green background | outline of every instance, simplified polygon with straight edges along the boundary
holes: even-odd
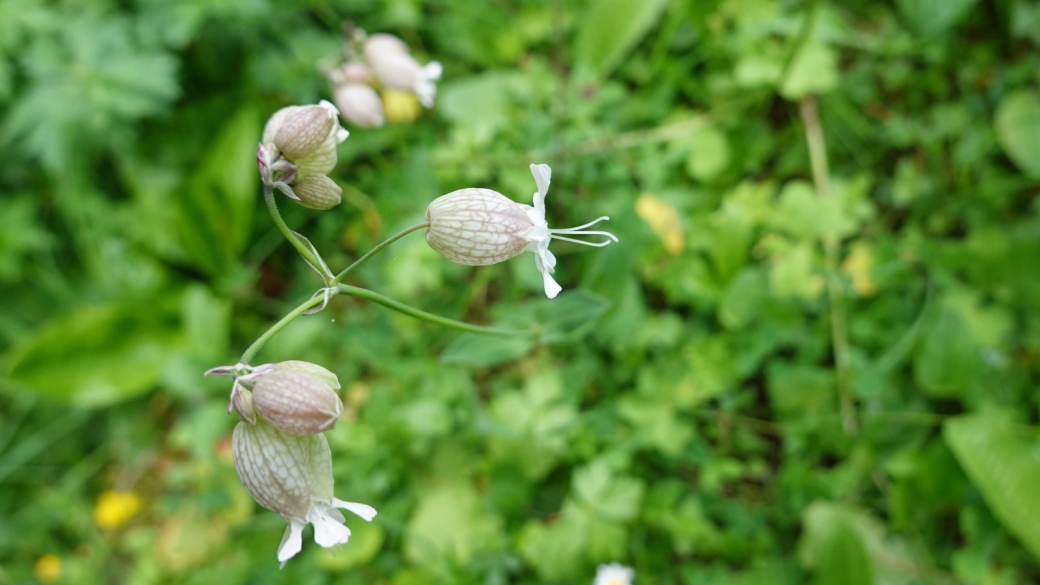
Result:
[[[1040,204],[1040,3],[1034,0],[934,0],[777,2],[765,0],[426,1],[150,0],[0,1],[0,583],[32,583],[38,558],[55,555],[65,583],[533,584],[591,582],[597,564],[616,561],[636,568],[638,584],[783,583],[1023,583],[1040,581]],[[322,285],[266,216],[253,154],[264,122],[277,108],[330,97],[319,67],[341,54],[343,22],[403,37],[417,57],[445,65],[435,109],[414,123],[351,131],[332,176],[345,190],[342,206],[316,213],[278,197],[288,224],[311,239],[335,271],[399,229],[421,220],[429,200],[461,187],[486,186],[527,204],[535,188],[527,165],[544,162],[554,169],[547,213],[551,227],[568,227],[606,214],[621,243],[597,250],[555,242],[562,296],[547,302],[531,254],[479,269],[450,264],[414,233],[369,262],[349,280],[425,310],[478,323],[544,323],[552,333],[537,345],[480,341],[343,296],[318,315],[300,318],[264,348],[255,363],[301,358],[333,369],[343,383],[346,415],[330,434],[339,498],[372,504],[380,514],[370,526],[352,517],[353,539],[333,556],[305,537],[304,551],[279,572],[275,554],[285,521],[254,504],[236,477],[229,453],[228,379],[201,378],[206,368],[230,363],[258,334]],[[91,518],[99,493],[131,489],[142,508],[118,529],[99,529]],[[815,105],[829,164],[829,194],[815,190],[806,131]]]

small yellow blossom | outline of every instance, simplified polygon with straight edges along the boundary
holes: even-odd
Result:
[[[868,297],[876,293],[877,287],[870,275],[875,262],[873,246],[864,242],[857,242],[852,245],[849,254],[841,265],[841,270],[851,277],[854,290],[861,296]]]
[[[99,528],[114,528],[122,525],[140,509],[140,499],[131,492],[106,491],[99,495],[93,511],[93,518]]]
[[[646,222],[661,240],[666,251],[672,255],[677,255],[683,252],[685,248],[685,240],[680,218],[675,208],[666,202],[650,194],[642,194],[635,204],[636,213]]]
[[[38,580],[44,583],[50,583],[54,582],[60,578],[62,566],[61,560],[56,556],[51,554],[47,554],[37,559],[33,566],[33,570],[34,574]]]
[[[407,91],[391,89],[383,89],[382,93],[383,103],[386,119],[391,122],[405,122],[409,123],[415,121],[420,115],[422,111],[422,107],[414,93]]]

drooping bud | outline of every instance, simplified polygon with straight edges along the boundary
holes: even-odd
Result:
[[[305,158],[325,142],[330,133],[335,131],[336,121],[334,111],[321,105],[315,106],[293,106],[291,111],[286,115],[274,136],[274,144],[285,157],[292,161]]]
[[[338,395],[326,376],[289,367],[282,367],[284,362],[256,377],[253,388],[252,398],[253,408],[259,417],[280,431],[295,435],[304,435],[320,433],[332,428],[342,413],[343,405]],[[334,374],[322,369],[335,379]]]
[[[425,233],[426,240],[433,249],[450,260],[459,263],[474,266],[495,264],[523,253],[530,241],[525,235],[534,225],[525,210],[526,206],[517,203],[497,192],[481,188],[466,188],[447,194],[436,199],[427,207],[426,218],[430,224]]]
[[[324,174],[311,174],[305,176],[294,183],[292,188],[300,204],[311,209],[320,210],[327,210],[339,204],[342,200],[342,189],[333,181]]]
[[[332,372],[326,368],[315,363],[299,360],[288,360],[272,364],[272,370],[286,372],[295,372],[305,374],[319,378],[329,385],[334,390],[339,390],[341,386],[337,376]]]
[[[369,86],[361,83],[345,83],[335,87],[334,96],[336,104],[345,120],[351,124],[361,127],[368,128],[381,127],[384,123],[383,105],[377,92]]]

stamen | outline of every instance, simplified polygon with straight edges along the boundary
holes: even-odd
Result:
[[[587,234],[603,235],[608,236],[614,240],[609,239],[598,243],[584,241],[561,236],[554,234],[550,235],[554,239],[556,239],[594,247],[603,247],[609,245],[610,243],[618,241],[616,237],[606,232],[584,232]]]
[[[603,216],[586,224],[580,226],[568,228],[556,229],[551,229],[550,232],[566,233],[573,232],[577,230],[581,230],[596,224],[601,221],[609,220],[609,216]]]

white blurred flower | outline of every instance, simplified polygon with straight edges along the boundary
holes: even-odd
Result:
[[[411,56],[406,45],[399,38],[386,34],[374,34],[365,41],[364,53],[373,73],[383,87],[413,92],[424,107],[429,108],[433,106],[436,90],[435,82],[442,76],[443,68],[436,60],[422,66]]]
[[[371,87],[362,83],[344,83],[334,86],[334,99],[344,119],[349,123],[359,127],[368,128],[381,127],[384,123],[384,114],[382,102],[377,92]]]
[[[236,470],[243,484],[256,501],[266,508],[281,514],[288,524],[276,555],[282,566],[302,549],[302,531],[307,524],[313,524],[315,541],[321,546],[327,548],[348,542],[351,532],[344,524],[345,518],[339,509],[345,509],[369,521],[376,515],[376,510],[369,505],[339,500],[333,496],[334,484],[330,450],[324,435],[289,435],[261,422],[254,424],[240,421],[233,432],[232,449]]]
[[[617,562],[598,566],[593,585],[631,585],[634,579],[635,571],[631,568],[622,565]]]
[[[552,238],[600,248],[619,240],[610,232],[586,230],[591,226],[610,217],[604,216],[583,225],[572,228],[550,229],[545,218],[545,197],[550,183],[551,169],[546,164],[530,165],[538,189],[534,196],[534,206],[519,204],[496,192],[487,189],[471,188],[455,191],[433,201],[427,209],[426,218],[430,224],[426,232],[426,240],[433,249],[450,260],[466,265],[489,265],[511,258],[525,251],[534,252],[537,269],[542,273],[545,293],[550,298],[555,298],[562,288],[552,277],[557,259],[548,249]],[[596,235],[608,238],[600,242],[585,242],[567,236]]]

